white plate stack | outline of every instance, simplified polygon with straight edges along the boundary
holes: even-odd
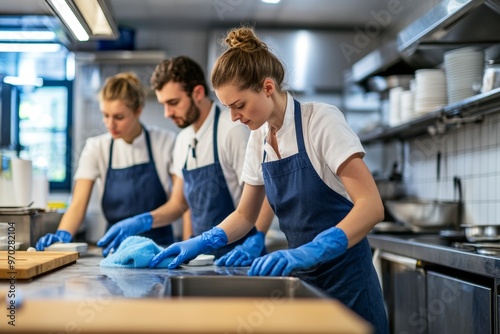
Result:
[[[394,87],[389,90],[389,117],[388,122],[390,126],[396,126],[400,124],[401,122],[401,95],[404,90],[402,87]]]
[[[400,100],[400,118],[402,122],[406,122],[414,117],[414,93],[410,90],[406,90],[401,93]]]
[[[445,72],[441,69],[423,69],[415,71],[415,89],[414,112],[416,117],[441,108],[447,104],[447,88]]]
[[[484,51],[474,47],[467,47],[446,52],[444,56],[444,65],[446,72],[446,76],[448,88],[448,103],[451,104],[460,101],[476,94],[477,87],[480,87],[482,80],[484,65]]]

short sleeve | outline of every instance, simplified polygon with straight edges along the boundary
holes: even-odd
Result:
[[[319,159],[324,161],[332,171],[336,174],[338,169],[348,158],[359,152],[363,157],[365,152],[358,137],[350,127],[341,111],[336,107],[324,104],[317,111],[311,114],[308,133],[311,137],[312,148]]]
[[[262,172],[262,166],[264,147],[265,126],[251,132],[249,140],[247,145],[244,165],[241,179],[245,183],[256,186],[264,185],[264,182]]]
[[[81,179],[92,180],[94,181],[100,177],[101,177],[99,169],[99,162],[103,158],[101,157],[102,153],[101,147],[102,141],[102,137],[98,138],[94,137],[92,138],[88,138],[80,156],[77,170],[74,177],[75,180]]]

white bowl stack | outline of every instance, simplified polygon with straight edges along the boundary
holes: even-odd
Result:
[[[441,69],[421,69],[416,71],[415,72],[415,89],[414,112],[417,116],[422,115],[441,108],[447,104],[447,86],[445,72]]]
[[[444,66],[446,71],[446,75],[448,95],[448,103],[451,104],[460,101],[476,94],[475,86],[479,86],[481,84],[484,67],[484,51],[475,47],[467,47],[446,52],[444,56]]]

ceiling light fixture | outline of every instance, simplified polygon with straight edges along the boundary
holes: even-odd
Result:
[[[56,52],[60,51],[62,45],[55,43],[0,43],[0,52],[35,52],[33,53],[40,52]]]
[[[270,4],[277,4],[281,1],[279,0],[261,0],[262,2]]]
[[[0,40],[5,41],[18,41],[22,40],[37,41],[52,41],[56,40],[56,34],[51,31],[46,31],[24,30],[0,30]]]
[[[91,39],[117,39],[119,35],[118,31],[113,21],[107,6],[105,0],[46,0],[50,7],[69,29],[75,38],[80,41],[87,41]]]

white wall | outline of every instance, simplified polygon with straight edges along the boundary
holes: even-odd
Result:
[[[500,204],[500,113],[485,116],[481,123],[475,123],[465,124],[457,128],[450,129],[442,136],[422,135],[405,143],[404,176],[404,181],[411,195],[424,199],[457,200],[459,196],[454,192],[453,179],[456,175],[462,180],[464,207],[464,223],[473,224],[499,224]],[[366,146],[368,156],[374,156],[380,153],[378,144]],[[437,153],[439,149],[442,153],[441,172],[439,183],[437,176]],[[389,156],[386,161],[400,160],[399,150],[386,151]]]
[[[140,50],[164,50],[169,58],[182,55],[188,56],[198,62],[205,68],[207,64],[208,40],[208,31],[197,29],[181,29],[177,30],[169,28],[164,30],[155,30],[143,29],[136,31],[136,48]]]

